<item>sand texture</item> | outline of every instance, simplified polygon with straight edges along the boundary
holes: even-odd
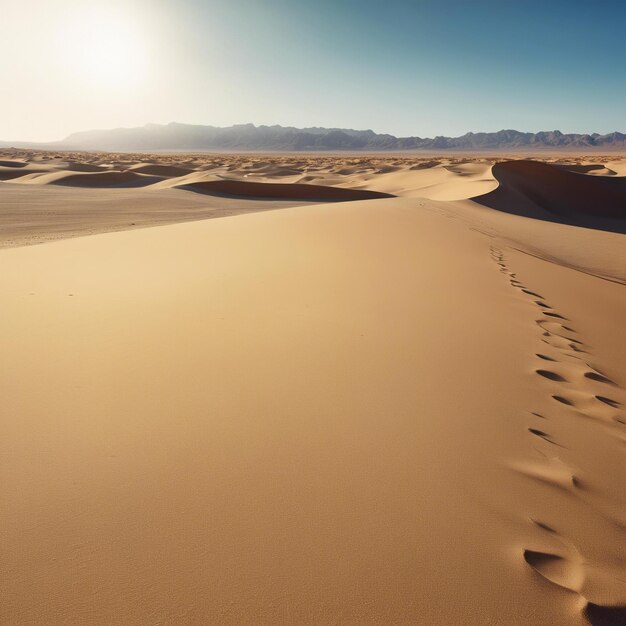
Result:
[[[316,156],[53,154],[13,150],[0,153],[0,219],[3,225],[0,282],[3,408],[0,434],[1,624],[58,626],[419,624],[597,626],[626,623],[626,334],[625,169],[621,158],[500,159]]]

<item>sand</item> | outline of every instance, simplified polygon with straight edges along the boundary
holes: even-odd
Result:
[[[259,624],[600,625],[626,622],[626,530],[625,297],[624,215],[606,216],[555,197],[561,174],[584,177],[583,186],[602,200],[607,176],[549,165],[537,176],[533,164],[472,162],[423,164],[427,160],[330,157],[226,157],[179,155],[152,158],[160,167],[187,167],[189,174],[158,169],[137,174],[164,178],[153,187],[125,188],[1,182],[0,199],[8,193],[16,207],[50,206],[49,227],[70,195],[85,207],[78,222],[91,231],[118,229],[85,237],[78,226],[49,234],[43,221],[32,227],[34,236],[59,240],[25,247],[26,237],[0,251],[3,365],[0,381],[4,407],[1,432],[2,624]],[[206,173],[242,182],[310,184],[387,193],[397,197],[301,204],[266,212],[249,206],[248,214],[131,230],[120,221],[98,222],[105,207],[146,217],[180,203],[184,221],[195,210],[199,219],[235,202],[277,202],[191,191],[171,182],[176,176],[205,178]],[[130,155],[82,156],[84,164],[126,171],[146,161]],[[68,172],[68,156],[11,154],[0,158],[29,161],[22,169],[53,161],[50,173]]]

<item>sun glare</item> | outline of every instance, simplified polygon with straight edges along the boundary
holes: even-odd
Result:
[[[120,11],[115,12],[92,8],[77,15],[68,25],[62,37],[62,45],[67,57],[67,67],[73,69],[75,77],[94,88],[100,88],[109,90],[128,87],[134,83],[141,82],[146,66],[146,52],[141,30],[129,17]]]

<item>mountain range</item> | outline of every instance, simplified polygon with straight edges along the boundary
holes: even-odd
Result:
[[[433,138],[409,137],[397,137],[390,134],[379,134],[372,131],[317,127],[305,128],[243,124],[225,127],[171,123],[166,125],[150,124],[141,127],[83,131],[72,134],[62,141],[45,144],[28,144],[32,147],[44,147],[50,149],[68,149],[122,151],[308,151],[420,151],[460,150],[465,151],[527,149],[587,149],[626,150],[626,134],[619,132],[607,134],[566,134],[557,130],[532,133],[513,130],[502,130],[495,132],[469,132],[459,137],[438,136]],[[26,145],[4,142],[0,145]]]

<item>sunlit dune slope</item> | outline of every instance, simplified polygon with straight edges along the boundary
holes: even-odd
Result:
[[[3,405],[0,442],[3,601],[0,610],[2,624],[171,624],[181,625],[420,624],[598,626],[626,620],[625,483],[623,325],[626,308],[622,286],[528,254],[524,241],[508,246],[503,222],[532,224],[527,234],[575,232],[559,253],[564,260],[585,243],[587,230],[506,214],[463,200],[452,204],[404,197],[303,207],[0,250],[0,304],[3,314],[0,342],[7,367],[0,368]],[[614,239],[615,233],[593,231],[599,239]],[[499,218],[485,229],[483,214]],[[162,190],[200,200],[205,196]]]

